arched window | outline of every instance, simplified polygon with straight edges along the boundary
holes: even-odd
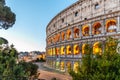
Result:
[[[82,45],[82,54],[89,54],[90,52],[90,45],[85,43],[85,44]]]
[[[65,38],[65,33],[63,31],[61,34],[62,38],[62,42]]]
[[[79,28],[75,27],[74,30],[74,38],[79,38]]]
[[[97,22],[93,24],[93,26],[92,33],[96,35],[101,33],[102,26],[101,26],[100,22]]]
[[[100,42],[95,42],[93,46],[93,54],[100,54],[101,56],[102,52],[102,48]]]
[[[106,32],[116,32],[117,31],[116,20],[112,19],[111,20],[107,20],[106,23]]]
[[[86,44],[83,44],[82,47],[82,54],[85,54],[85,48]]]
[[[75,50],[73,50],[74,54],[75,55],[79,54],[79,45],[77,44],[75,44],[73,49]]]
[[[60,66],[62,71],[63,70],[65,69],[65,65],[64,61],[61,61]]]
[[[78,62],[74,62],[73,70],[76,74],[78,71],[79,67],[79,63]]]
[[[64,46],[61,46],[61,55],[64,55],[65,53],[65,51]]]
[[[82,28],[82,35],[85,36],[89,36],[89,26],[88,25],[84,25]]]
[[[66,63],[67,71],[69,71],[71,70],[71,62],[68,62]]]
[[[72,39],[71,31],[69,28],[67,31],[67,39],[68,41],[71,37]]]
[[[59,50],[60,51],[58,47],[56,49],[56,56],[60,55],[59,54]]]
[[[58,33],[56,36],[56,41],[59,42],[60,38],[60,34]]]
[[[69,44],[67,47],[67,55],[70,55],[71,53],[71,46]]]

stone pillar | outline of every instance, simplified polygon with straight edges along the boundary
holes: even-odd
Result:
[[[64,45],[65,55],[65,59],[67,56],[67,50],[66,45]]]
[[[81,39],[82,36],[82,26],[79,25],[79,35]]]
[[[105,19],[103,20],[102,29],[102,34],[105,34],[106,32],[106,28]]]
[[[92,24],[93,23],[89,24],[89,34],[91,37],[92,33]]]
[[[71,53],[72,57],[71,55],[72,59],[74,57],[73,46],[74,44],[69,45],[71,46]]]
[[[63,41],[62,40],[62,36],[61,32],[59,32],[60,35],[59,42]]]
[[[120,32],[120,16],[118,16],[117,21],[118,22],[117,25],[117,32]]]
[[[74,39],[74,28],[69,29],[71,30],[71,35],[70,39]]]
[[[65,36],[64,37],[64,41],[68,40],[67,39],[67,30],[64,30]]]
[[[82,44],[80,42],[79,47],[79,54],[80,56],[78,57],[82,58]]]

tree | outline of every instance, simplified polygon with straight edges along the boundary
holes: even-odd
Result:
[[[11,11],[10,7],[6,6],[5,1],[6,0],[0,0],[0,29],[3,29],[1,28],[6,29],[7,29],[11,27],[15,24],[16,19],[16,15]]]
[[[32,63],[22,62],[17,63],[18,57],[18,53],[14,47],[12,46],[8,47],[7,47],[2,50],[0,50],[0,78],[2,78],[2,80],[9,80],[7,79],[12,80],[20,80],[18,79],[23,80],[28,80],[28,78],[32,78],[30,77],[37,75],[38,66],[37,65]],[[22,79],[23,78],[25,79]]]
[[[105,45],[105,50],[103,54],[102,52],[102,55],[97,54],[95,55],[91,55],[93,54],[92,49],[93,48],[88,47],[90,48],[86,47],[87,50],[89,50],[89,54],[85,54],[82,59],[82,63],[79,68],[79,70],[76,74],[74,71],[71,71],[70,73],[73,78],[73,80],[119,80],[120,78],[120,54],[117,53],[116,50],[118,42],[118,40],[110,37],[110,38],[107,39]]]
[[[8,44],[8,41],[4,38],[0,37],[0,45],[4,44]]]

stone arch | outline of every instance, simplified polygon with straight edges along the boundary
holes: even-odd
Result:
[[[82,54],[85,54],[85,48],[87,45],[88,44],[83,44],[82,47]]]
[[[60,34],[59,32],[56,36],[56,37],[57,40],[55,41],[59,42],[60,38]]]
[[[74,30],[74,38],[79,38],[79,28],[75,27]]]
[[[100,22],[95,22],[92,27],[92,34],[98,35],[96,34],[101,34],[102,30],[102,26]]]
[[[66,35],[67,33],[67,39],[68,41],[71,37],[72,38],[71,30],[69,29],[68,28]]]
[[[55,57],[56,52],[54,47],[53,50],[53,54]]]
[[[61,55],[64,55],[65,53],[65,47],[63,46],[61,46]]]
[[[58,46],[57,48],[56,46],[56,56],[58,56],[60,51]]]
[[[60,65],[61,70],[65,70],[65,63],[66,62],[62,61],[61,60]]]
[[[100,54],[101,56],[102,52],[102,47],[100,42],[98,41],[99,42],[95,42],[93,45],[93,54]]]
[[[67,52],[66,50],[68,56],[69,55],[71,54],[71,46],[69,45],[65,48],[67,48]]]
[[[79,45],[77,44],[75,44],[73,48],[74,55],[75,55],[79,54],[80,48],[79,50]]]
[[[67,70],[68,71],[72,70],[71,69],[72,64],[71,63],[69,60],[66,64]]]
[[[79,63],[78,62],[74,62],[73,69],[74,72],[77,73],[79,68]]]
[[[106,23],[106,32],[116,32],[117,30],[117,25],[116,27],[117,23],[115,19],[109,19],[111,20],[107,20]]]
[[[88,25],[84,25],[82,28],[82,35],[85,36],[89,36],[89,26]]]
[[[65,40],[65,33],[63,31],[61,34],[62,37],[62,41]]]

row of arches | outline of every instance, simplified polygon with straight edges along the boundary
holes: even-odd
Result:
[[[83,44],[81,49],[79,44],[74,44],[73,46],[71,45],[67,45],[66,47],[64,46],[53,48],[48,49],[47,52],[49,56],[53,56],[66,55],[72,55],[72,54],[76,55],[80,54],[80,50],[82,54],[86,54],[88,50],[86,49],[89,49],[85,47],[90,46],[89,44]],[[92,48],[93,50],[93,54],[100,54],[101,56],[102,51],[102,47],[101,42],[95,42],[92,47],[94,48]]]
[[[55,35],[48,39],[47,43],[49,44],[59,42],[60,41],[60,37],[63,42],[65,39],[68,40],[72,38],[79,38],[80,36],[80,32],[82,35],[83,36],[89,36],[90,34],[90,26],[86,24],[87,25],[83,25],[81,31],[80,31],[79,27],[75,27],[74,26],[73,31],[72,33],[72,29],[67,29],[65,33],[64,31]],[[106,23],[105,28],[105,32],[111,33],[112,32],[116,32],[117,30],[117,21],[114,19],[109,19],[111,20],[107,20]],[[92,33],[93,35],[97,35],[102,33],[103,26],[102,25],[100,22],[95,22],[92,26]]]
[[[71,61],[57,61],[49,60],[48,63],[51,67],[56,67],[54,68],[58,69],[62,71],[65,71],[66,69],[67,72],[71,70],[72,68],[73,70],[73,71],[77,72],[78,70],[78,69],[80,62],[78,61],[73,62]]]

